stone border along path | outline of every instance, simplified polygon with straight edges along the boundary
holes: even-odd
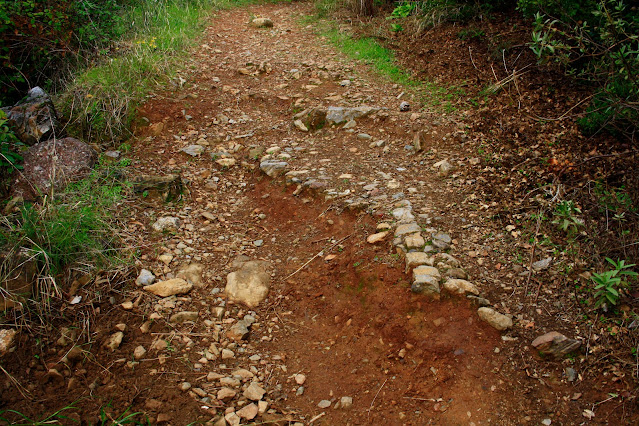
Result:
[[[445,277],[443,288],[452,294],[464,295],[478,306],[478,316],[497,330],[503,331],[513,327],[512,319],[490,307],[490,301],[483,297],[476,285],[468,281],[468,275],[456,258],[445,251],[450,249],[452,240],[449,235],[434,228],[422,228],[415,219],[411,202],[405,199],[393,203],[392,217],[396,219],[394,224],[382,223],[377,226],[379,232],[368,237],[366,242],[374,244],[384,241],[390,232],[394,230],[392,245],[398,253],[404,256],[406,265],[405,272],[412,275],[411,292],[438,298],[441,292],[440,285]],[[336,199],[339,194],[324,188],[316,177],[307,176],[308,170],[288,171],[287,155],[278,157],[279,147],[271,147],[266,151],[267,155],[261,159],[260,168],[267,175],[274,179],[284,173],[286,185],[298,184],[294,194],[299,195],[304,188],[323,191],[326,200]],[[343,207],[352,210],[370,208],[366,211],[371,215],[380,204],[371,205],[369,201],[363,198],[341,200]],[[300,117],[294,117],[297,121]]]

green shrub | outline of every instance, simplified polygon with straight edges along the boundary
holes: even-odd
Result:
[[[534,15],[534,25],[531,48],[541,61],[550,60],[560,63],[570,73],[592,85],[595,91],[587,113],[579,122],[583,131],[592,134],[604,128],[615,133],[633,135],[639,123],[639,11],[619,0],[599,0],[595,1],[573,0],[567,3],[557,0],[520,0],[520,9],[529,15]]]

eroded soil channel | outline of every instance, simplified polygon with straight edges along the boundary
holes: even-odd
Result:
[[[12,359],[13,375],[40,384],[29,388],[39,403],[29,405],[19,393],[8,396],[24,412],[37,415],[78,399],[81,411],[72,415],[87,422],[98,423],[100,406],[114,419],[126,408],[146,414],[152,423],[276,424],[375,425],[469,424],[582,423],[584,411],[605,398],[607,390],[582,381],[567,381],[561,363],[537,359],[516,318],[514,327],[500,332],[479,318],[477,309],[484,301],[441,290],[437,295],[412,292],[413,272],[393,243],[394,234],[401,223],[418,223],[422,250],[440,237],[447,244],[428,253],[456,264],[442,271],[442,285],[449,270],[475,284],[481,296],[494,302],[493,308],[506,314],[512,309],[497,296],[505,291],[480,264],[460,255],[472,248],[481,257],[482,247],[469,243],[470,235],[485,226],[480,212],[459,211],[457,207],[473,184],[473,167],[479,163],[456,148],[464,125],[454,117],[426,110],[399,111],[401,101],[413,102],[403,89],[371,73],[364,64],[349,62],[299,20],[311,11],[308,4],[254,6],[222,12],[213,18],[200,47],[194,51],[188,69],[181,72],[175,86],[151,98],[138,113],[147,124],[140,126],[130,154],[136,174],[158,176],[180,175],[186,183],[180,202],[167,203],[152,189],[130,205],[129,237],[141,252],[137,267],[149,270],[159,282],[179,278],[194,285],[189,291],[166,297],[157,296],[132,284],[96,306],[102,313],[83,355],[69,356],[73,335],[41,362]],[[262,261],[271,286],[266,299],[253,308],[227,300],[224,290],[228,276],[246,260]],[[373,107],[367,116],[305,132],[293,116],[312,107]],[[606,404],[592,421],[613,423],[624,415]],[[256,28],[248,24],[252,16],[269,17],[274,27]],[[426,129],[420,142],[427,157],[415,155],[415,129]],[[163,231],[153,231],[153,225],[167,216],[178,220]],[[389,233],[373,244],[366,239],[387,229],[379,224],[388,223]],[[119,330],[121,342],[105,348]],[[240,320],[248,329],[248,335],[237,330]],[[55,366],[59,376],[47,372]]]

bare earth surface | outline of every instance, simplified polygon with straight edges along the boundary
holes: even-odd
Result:
[[[97,424],[100,407],[106,407],[106,417],[116,419],[126,408],[146,414],[152,423],[183,425],[195,422],[225,424],[403,425],[558,424],[632,424],[636,409],[607,399],[610,392],[627,393],[632,383],[606,371],[580,367],[580,361],[593,345],[590,335],[562,315],[563,305],[535,285],[528,290],[538,295],[524,306],[512,288],[518,273],[501,264],[499,255],[516,243],[504,237],[498,244],[493,236],[505,231],[493,229],[481,204],[470,195],[484,165],[462,145],[467,127],[454,116],[419,108],[407,91],[372,73],[365,64],[349,61],[299,20],[311,12],[310,5],[294,3],[250,7],[221,12],[215,17],[175,87],[151,97],[139,114],[149,122],[140,126],[129,155],[136,175],[182,175],[186,190],[180,202],[166,203],[152,190],[129,205],[131,217],[126,224],[130,239],[142,251],[138,266],[152,271],[158,282],[180,276],[195,285],[187,293],[161,298],[131,283],[92,307],[100,312],[91,340],[79,357],[62,361],[73,345],[73,335],[39,360],[21,359],[13,352],[5,365],[33,393],[34,404],[7,387],[1,396],[8,404],[36,417],[77,400],[80,410],[68,416]],[[441,294],[430,295],[411,292],[412,274],[393,242],[394,229],[412,215],[427,246],[438,232],[451,236],[449,243],[434,260],[443,276]],[[239,268],[238,257],[265,261],[271,287],[267,298],[254,308],[231,302],[224,291],[229,273]],[[354,127],[327,124],[316,131],[304,132],[293,124],[293,116],[309,107],[373,107],[380,110],[355,120]],[[500,332],[479,318],[477,311],[483,301],[448,292],[443,287],[451,268],[476,286],[491,307],[513,319],[514,327]],[[563,360],[541,359],[530,346],[532,339],[552,330],[583,340],[580,355]],[[285,175],[268,177],[260,167],[266,160],[286,162]],[[158,232],[151,227],[161,217],[179,218],[179,227]],[[228,330],[248,314],[249,335],[239,337]],[[388,223],[390,233],[374,245],[367,241],[381,223]],[[253,16],[271,18],[274,28],[255,28],[247,24]],[[424,131],[421,153],[412,148],[415,131]],[[120,330],[122,341],[108,349],[101,346]],[[193,157],[181,150],[195,145],[199,154]],[[413,104],[411,111],[399,112],[403,100]],[[444,171],[436,164],[445,159],[453,169]],[[576,376],[569,378],[565,368],[572,368]],[[190,265],[192,274],[179,272]]]

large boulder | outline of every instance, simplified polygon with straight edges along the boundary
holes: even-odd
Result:
[[[242,262],[240,269],[227,275],[227,283],[225,291],[230,301],[242,303],[251,308],[255,308],[267,297],[270,286],[270,276],[267,270],[269,263],[264,261],[250,261],[246,262]]]
[[[7,123],[21,141],[30,146],[53,137],[58,137],[62,136],[62,128],[59,124],[56,112],[51,98],[39,87],[35,87],[28,92],[27,97],[13,106],[2,108],[6,114],[8,119]]]
[[[98,158],[96,151],[84,142],[68,137],[61,139],[52,139],[32,145],[24,155],[23,170],[15,185],[15,193],[22,196],[26,199],[32,199],[38,196],[50,193],[52,188],[56,191],[63,189],[70,182],[84,178],[91,170]]]

